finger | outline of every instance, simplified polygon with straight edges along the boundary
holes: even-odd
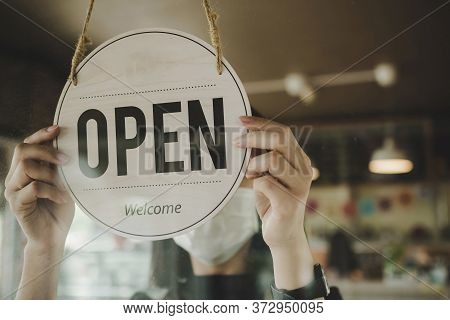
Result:
[[[251,158],[255,157],[268,152],[269,151],[261,149],[253,148],[251,150]]]
[[[257,212],[261,220],[262,220],[269,209],[270,207],[270,201],[264,194],[260,192],[255,190],[255,206],[257,210]]]
[[[249,132],[234,139],[233,142],[236,146],[243,148],[255,148],[262,149],[275,150],[282,154],[289,162],[291,165],[296,166],[296,156],[297,148],[299,148],[298,144],[291,142],[292,137],[288,134],[284,132],[274,131],[249,131]]]
[[[289,195],[289,191],[282,185],[273,177],[269,175],[266,175],[261,177],[254,180],[253,189],[254,187],[255,192],[259,192],[263,194],[267,198],[268,198],[270,202],[272,207],[276,208],[277,207],[281,207],[286,200]]]
[[[30,144],[39,144],[52,141],[59,133],[59,128],[56,124],[46,128],[41,129],[24,139],[24,142]]]
[[[257,117],[245,116],[241,116],[240,119],[243,124],[246,128],[250,130],[267,131],[271,131],[276,133],[277,131],[280,136],[277,139],[285,141],[287,143],[292,143],[296,147],[295,150],[300,153],[302,159],[302,163],[307,163],[305,164],[310,165],[310,160],[304,151],[299,145],[297,140],[293,134],[290,127],[274,121],[268,119]]]
[[[58,204],[63,204],[67,202],[64,192],[61,191],[56,187],[43,182],[34,181],[29,184],[23,189],[17,192],[16,202],[18,206],[25,205],[32,203],[39,199],[47,199],[54,202]]]
[[[267,119],[258,117],[246,116],[241,116],[239,119],[246,128],[252,130],[277,130],[284,129],[284,125],[279,123],[272,120]]]
[[[52,140],[58,135],[60,131],[58,125],[54,125],[49,127],[41,129],[30,136],[24,139],[24,143],[30,144],[34,144],[45,143],[51,145]],[[20,150],[21,146],[17,145],[15,150],[10,169],[7,175],[6,180],[7,181],[9,180],[15,169],[19,160],[16,154]]]
[[[22,143],[17,145],[15,149],[11,166],[10,171],[6,179],[7,183],[11,178],[12,174],[14,173],[17,166],[19,162],[28,159],[43,161],[59,165],[67,163],[68,157],[51,146],[40,145],[38,144],[32,144]]]
[[[312,178],[313,172],[311,159],[308,156],[300,146],[298,146],[296,154],[296,165],[295,167],[301,172],[303,176]]]
[[[275,131],[250,131],[247,133],[234,139],[233,142],[236,146],[243,148],[253,148],[273,150],[279,151],[293,167],[300,170],[303,174],[307,175],[310,170],[311,172],[311,161],[304,151],[298,144],[289,128],[286,127],[287,129]]]
[[[47,165],[30,159],[27,159],[20,162],[17,167],[9,183],[9,188],[15,191],[22,189],[34,180],[43,182],[54,185],[63,190],[63,186],[62,182],[59,178],[58,172],[56,167]]]
[[[279,219],[291,218],[295,212],[295,208],[300,204],[304,204],[304,202],[287,189],[281,184],[273,177],[269,175],[264,176],[254,180],[253,188],[254,188],[256,193],[261,193],[268,198],[275,214]]]
[[[268,172],[273,176],[285,186],[291,189],[295,188],[298,183],[299,178],[298,171],[293,167],[290,164],[279,152],[275,151],[271,151],[251,159],[248,166],[246,176],[249,178],[253,178],[258,177]]]

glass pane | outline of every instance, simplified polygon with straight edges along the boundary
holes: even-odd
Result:
[[[178,62],[160,53],[171,49],[170,40],[142,55],[120,56],[117,62],[106,61],[117,73],[107,71],[89,79],[80,76],[78,87],[87,94],[73,99],[92,109],[111,104],[110,114],[116,116],[114,108],[139,107],[146,117],[153,114],[154,105],[179,103],[183,109],[207,105],[210,111],[203,114],[207,126],[184,130],[186,139],[199,139],[186,154],[176,148],[184,141],[168,111],[160,115],[167,127],[159,137],[163,143],[163,168],[180,169],[179,173],[208,177],[194,168],[181,172],[181,156],[189,163],[201,157],[215,170],[214,148],[219,136],[213,99],[223,98],[218,88],[233,67],[247,94],[253,115],[270,121],[251,118],[233,119],[242,137],[237,142],[225,136],[226,149],[246,155],[245,147],[253,148],[247,174],[229,202],[213,220],[173,239],[145,241],[121,237],[68,202],[56,205],[63,193],[69,199],[68,186],[56,179],[57,167],[52,149],[57,135],[67,134],[67,128],[51,129],[60,97],[67,80],[87,1],[13,1],[1,6],[0,19],[6,27],[1,29],[0,71],[0,293],[2,298],[31,297],[71,299],[269,299],[298,294],[294,289],[303,288],[317,278],[323,291],[325,286],[313,264],[320,264],[332,289],[328,298],[341,296],[348,299],[447,299],[450,289],[450,97],[448,86],[450,63],[449,29],[450,13],[445,1],[295,1],[209,1],[220,16],[218,26],[225,62],[224,77],[218,79],[214,49],[200,1],[133,1],[133,7],[118,1],[96,3],[88,35],[93,41],[86,54],[119,34],[143,28],[175,28],[197,37],[207,53]],[[102,141],[93,122],[86,124],[86,149],[108,150],[109,168],[117,169],[118,148],[122,147],[122,160],[138,151],[146,156],[139,170],[156,161],[154,121],[141,127],[128,116],[123,118],[123,132],[114,131],[117,122],[108,122],[108,139]],[[194,194],[193,206],[203,205],[219,194],[212,184],[191,184],[188,189]],[[105,200],[96,199],[98,189],[87,186],[85,191],[105,208],[117,198],[118,186],[99,186],[110,190]],[[20,281],[51,267],[45,283],[18,290]],[[180,71],[199,83],[180,87],[185,79],[169,79],[168,73],[180,66]],[[173,178],[172,172],[147,172],[146,185],[153,185],[158,174]],[[172,226],[177,216],[162,216],[163,227]],[[235,109],[223,99],[224,120]],[[146,144],[139,144],[138,133],[145,126]],[[50,128],[30,140],[23,140],[42,128]],[[94,83],[102,88],[102,94],[91,94]],[[25,259],[48,254],[47,264],[41,260]],[[124,97],[130,97],[130,104],[114,105]],[[77,151],[84,146],[76,141],[70,146]],[[177,115],[189,122],[189,111]],[[92,167],[100,155],[85,162]],[[146,201],[136,216],[148,209]],[[123,145],[114,143],[122,133]],[[178,201],[183,195],[175,195],[168,200]],[[59,269],[50,266],[49,261],[55,262]],[[136,177],[123,177],[132,183]],[[187,46],[180,54],[190,53]]]

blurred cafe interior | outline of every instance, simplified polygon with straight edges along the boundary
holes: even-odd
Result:
[[[315,260],[325,266],[330,283],[339,287],[345,299],[444,299],[449,296],[450,260],[450,7],[445,0],[413,1],[309,0],[225,0],[212,3],[220,15],[219,24],[225,57],[232,65],[244,84],[252,106],[259,115],[291,126],[298,135],[300,144],[312,160],[315,172],[306,215],[306,229]],[[0,292],[3,297],[16,288],[20,279],[24,240],[20,229],[3,196],[4,180],[9,167],[14,145],[36,130],[51,124],[60,93],[66,81],[75,42],[80,32],[88,1],[6,0],[0,2],[0,69],[0,192]],[[182,278],[170,279],[174,266],[158,269],[154,252],[156,243],[130,240],[108,232],[92,242],[87,242],[103,229],[78,209],[65,247],[66,251],[75,253],[62,263],[58,294],[61,299],[129,299],[136,291],[152,289],[152,296],[164,297],[164,285],[152,286],[155,272],[163,272],[167,281],[183,282]],[[93,41],[90,50],[113,36],[133,29],[159,27],[183,30],[209,42],[208,28],[200,0],[131,1],[97,0],[88,32]],[[260,235],[252,243],[252,260],[259,290],[266,291],[273,275],[269,252]],[[173,240],[163,240],[156,245],[169,253],[176,252]]]

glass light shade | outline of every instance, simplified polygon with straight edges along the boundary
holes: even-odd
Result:
[[[369,163],[369,168],[370,172],[380,174],[397,174],[408,173],[413,169],[413,165],[412,161],[408,159],[402,151],[396,149],[395,144],[392,138],[386,138],[382,148],[375,150]]]

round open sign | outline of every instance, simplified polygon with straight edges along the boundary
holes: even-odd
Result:
[[[202,40],[182,32],[164,29],[150,29],[130,32],[111,39],[94,50],[79,66],[77,72],[79,84],[75,87],[70,80],[65,85],[58,104],[54,122],[61,127],[61,134],[55,142],[56,147],[69,156],[70,162],[61,168],[62,177],[79,207],[100,223],[123,236],[156,239],[170,238],[196,227],[211,218],[224,207],[242,181],[251,151],[232,147],[233,138],[243,133],[244,129],[238,118],[242,115],[250,115],[250,105],[242,84],[229,63],[224,61],[224,71],[220,76],[216,71],[214,49]]]

